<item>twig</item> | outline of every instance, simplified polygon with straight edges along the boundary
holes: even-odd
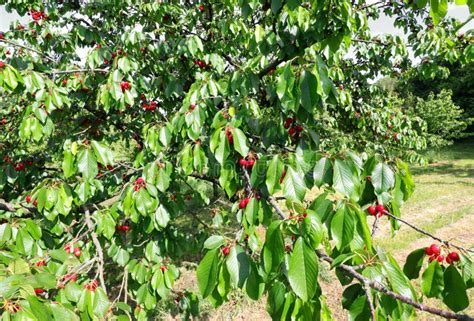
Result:
[[[113,302],[114,305],[120,298],[122,293],[122,292],[125,287],[125,285],[127,281],[128,268],[129,267],[125,266],[124,272],[121,285],[119,291],[119,292],[117,296]]]
[[[371,292],[370,287],[368,283],[364,283],[363,285],[367,298],[367,300],[369,304],[369,309],[370,307],[372,321],[376,321],[376,317],[374,305]]]
[[[374,238],[378,225],[378,215],[375,216],[375,221],[374,221],[371,234],[371,238]]]
[[[50,74],[55,75],[62,74],[78,73],[89,72],[106,72],[110,71],[107,69],[95,68],[97,69],[83,68],[85,69],[80,69],[62,70],[54,70],[50,72],[47,73]]]
[[[352,276],[360,282],[365,285],[394,299],[410,305],[414,307],[419,310],[423,311],[449,319],[453,319],[465,321],[474,321],[474,318],[468,315],[455,313],[424,305],[424,304],[419,303],[412,299],[394,292],[388,289],[379,283],[371,280],[358,273],[352,266],[341,264],[336,267],[344,272]],[[327,262],[332,264],[333,259],[321,251],[319,250],[315,250],[318,257]]]
[[[94,224],[91,219],[90,213],[88,209],[86,209],[85,212],[85,221],[88,227],[91,231],[91,235],[94,245],[95,245],[98,256],[98,266],[99,278],[101,283],[101,287],[103,288],[105,293],[107,294],[107,292],[105,284],[103,266],[104,268],[104,262],[103,251],[94,228]]]
[[[17,43],[6,39],[0,39],[0,42],[3,42],[12,45],[12,46],[22,48],[29,51],[33,52],[46,59],[52,62],[56,62],[54,59],[43,53],[33,48],[23,45]]]
[[[463,251],[474,253],[474,251],[473,250],[464,248],[460,246],[458,246],[442,239],[426,231],[425,231],[418,227],[398,217],[397,217],[385,210],[384,209],[384,214],[396,220],[405,224],[413,229],[418,232],[427,236],[444,244],[449,247],[451,246],[460,250]]]

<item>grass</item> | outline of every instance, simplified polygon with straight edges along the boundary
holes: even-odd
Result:
[[[417,189],[411,199],[403,206],[402,211],[403,218],[412,223],[423,228],[427,231],[442,238],[467,247],[474,245],[474,139],[460,141],[454,145],[439,151],[429,153],[430,164],[425,167],[412,167]],[[271,320],[265,311],[266,298],[256,302],[239,292],[232,294],[228,302],[215,311],[209,303],[204,301],[201,306],[202,316],[199,320]],[[394,237],[390,237],[389,223],[384,220],[379,226],[374,243],[383,247],[389,251],[398,259],[399,263],[403,265],[407,254],[413,250],[434,243],[429,239],[404,225]],[[342,310],[340,302],[343,288],[327,265],[321,264],[319,281],[335,320],[347,320],[347,313]],[[182,278],[182,283],[185,288],[197,290],[194,271],[188,271]],[[425,313],[420,312],[415,320],[442,320]],[[438,300],[429,300],[425,302],[430,306],[441,307],[444,305]],[[471,306],[464,312],[474,316],[474,306]],[[474,290],[470,288],[469,293],[470,301],[474,303]],[[169,320],[178,320],[168,315],[162,319]],[[414,285],[420,286],[415,280]]]

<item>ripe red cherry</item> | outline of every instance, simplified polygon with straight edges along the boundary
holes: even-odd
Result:
[[[161,271],[164,272],[167,270],[167,266],[165,265],[161,265],[160,268]]]
[[[243,199],[242,199],[239,204],[239,208],[242,209],[246,208],[246,207],[248,204],[250,200],[251,199],[247,197]]]
[[[440,263],[444,261],[444,256],[443,255],[439,255],[437,258],[438,262],[440,262]]]
[[[292,136],[296,133],[296,131],[295,127],[291,127],[288,131],[289,135]]]
[[[449,264],[453,264],[453,263],[452,259],[448,256],[446,258],[446,262]]]
[[[426,247],[425,250],[425,254],[429,256],[433,255],[433,250],[432,252],[431,247]]]
[[[440,247],[434,244],[433,243],[430,247],[430,249],[433,254],[434,255],[438,256],[441,252],[441,251]]]
[[[242,157],[239,161],[239,164],[244,167],[248,165],[248,161],[243,158]]]
[[[368,213],[371,215],[376,215],[377,211],[376,206],[369,206],[368,209]]]
[[[121,227],[121,231],[126,232],[128,232],[130,228],[128,225],[122,225]]]
[[[44,259],[39,260],[36,264],[36,267],[41,267],[46,265],[46,263]]]
[[[290,117],[286,119],[284,124],[284,128],[287,129],[290,127],[294,120],[294,119]]]
[[[33,201],[33,205],[36,207],[38,205],[38,201],[36,199]]]
[[[198,8],[200,12],[203,12],[205,9],[205,7],[202,3],[201,6],[200,4]]]
[[[450,252],[448,255],[447,260],[448,258],[452,261],[455,262],[460,260],[460,256],[459,255],[457,252]]]
[[[189,111],[193,111],[196,107],[196,104],[192,103],[189,108],[191,110]]]
[[[0,32],[0,40],[3,40],[4,38],[4,33],[2,32]]]
[[[383,213],[385,210],[385,208],[383,204],[380,204],[376,206],[376,209],[378,213]]]
[[[250,159],[247,164],[247,167],[253,167],[255,163],[255,160],[254,159]]]
[[[5,67],[5,63],[2,61],[0,61],[0,69],[3,69]]]
[[[303,127],[300,125],[296,125],[295,128],[295,130],[299,133],[303,131]]]
[[[228,256],[230,252],[230,248],[226,246],[222,248],[222,253],[224,256]]]
[[[73,251],[74,256],[79,257],[81,256],[81,249],[79,247],[75,247],[77,248],[74,248],[74,253]]]
[[[121,89],[123,92],[131,89],[131,84],[129,82],[125,81],[124,81],[120,83]]]
[[[70,244],[66,244],[64,247],[64,250],[69,253],[71,253],[72,246]]]
[[[31,196],[29,195],[27,195],[25,199],[27,203],[30,203],[31,201]]]
[[[228,139],[229,144],[231,144],[232,146],[233,142],[233,135],[230,129],[226,129],[226,135]]]
[[[35,288],[34,290],[36,295],[39,295],[45,292],[43,289],[39,288]]]

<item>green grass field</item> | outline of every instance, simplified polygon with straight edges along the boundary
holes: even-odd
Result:
[[[416,167],[412,168],[416,184],[416,189],[414,195],[403,207],[402,214],[404,219],[439,237],[467,247],[474,246],[474,138],[457,143],[440,151],[429,153],[430,163],[427,167]],[[253,301],[236,292],[228,303],[216,310],[206,303],[202,305],[203,315],[202,320],[270,320],[265,311],[265,300]],[[405,226],[392,238],[388,224],[385,220],[380,225],[376,235],[375,244],[382,246],[392,253],[398,260],[402,266],[406,257],[412,250],[432,244],[432,240]],[[320,273],[320,282],[335,320],[346,320],[346,313],[342,309],[340,303],[343,288],[335,278],[332,271],[328,271],[327,267],[322,266]],[[182,282],[183,287],[197,289],[196,280],[191,272]],[[441,320],[428,314],[420,312],[415,320]],[[430,300],[428,304],[439,307],[443,305],[439,300]],[[474,302],[474,289],[469,291],[470,301]],[[472,304],[465,312],[474,315],[474,310]],[[164,319],[171,320],[176,320],[168,315]]]

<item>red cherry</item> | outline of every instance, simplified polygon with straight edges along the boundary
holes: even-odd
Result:
[[[45,292],[43,289],[39,288],[35,288],[34,290],[36,295],[39,295]]]
[[[294,235],[291,235],[291,240],[294,241],[296,240],[296,235],[292,234]]]
[[[81,256],[81,249],[79,247],[75,247],[77,248],[74,248],[74,253],[73,251],[74,256],[79,257]]]
[[[73,282],[77,281],[77,274],[73,273],[74,274],[67,274],[64,278],[64,282],[73,281],[75,281]]]
[[[437,258],[438,262],[440,262],[440,263],[444,261],[444,256],[443,255],[439,255]]]
[[[72,246],[70,244],[66,244],[64,247],[64,250],[69,253],[71,252],[71,250]]]
[[[433,254],[434,255],[438,256],[441,252],[441,251],[440,247],[434,244],[433,243],[430,247],[430,249]]]
[[[431,257],[430,255],[429,262],[435,261],[434,260],[438,257],[436,255],[432,255]]]
[[[376,211],[379,213],[384,213],[385,209],[384,205],[382,204],[380,204],[376,206]]]
[[[31,196],[29,195],[27,195],[25,199],[27,203],[30,203],[31,201]]]
[[[163,265],[161,265],[160,268],[161,271],[164,272],[167,270],[167,266]]]
[[[306,212],[305,213],[304,211],[303,216],[305,219],[308,215],[308,213]]]
[[[453,264],[453,263],[452,259],[448,256],[447,258],[446,256],[446,262],[449,264]]]
[[[39,260],[36,264],[36,267],[41,267],[46,265],[46,263],[44,259]]]
[[[246,208],[246,207],[248,204],[250,200],[251,199],[247,197],[247,198],[242,199],[239,204],[239,208],[242,209]]]
[[[376,215],[377,211],[376,206],[369,206],[368,209],[369,214],[372,215]]]
[[[433,250],[432,252],[431,247],[426,247],[425,250],[425,254],[429,256],[433,255]]]
[[[460,257],[458,253],[456,252],[451,252],[449,253],[447,258],[448,258],[454,262],[459,261],[460,259]]]
[[[227,129],[226,130],[226,135],[228,139],[229,143],[229,144],[233,144],[233,136],[231,130]]]
[[[298,133],[302,132],[303,131],[303,127],[300,125],[296,125],[295,128]]]
[[[293,122],[294,120],[294,119],[290,117],[288,118],[287,118],[284,124],[284,128],[287,129],[288,129]]]
[[[202,3],[201,6],[200,4],[198,8],[200,12],[203,12],[205,9],[205,7]]]
[[[3,40],[4,38],[4,33],[2,32],[0,32],[0,40]]]
[[[295,127],[291,127],[288,131],[289,135],[292,136],[296,133],[296,131]]]
[[[6,118],[2,118],[1,123],[2,125],[6,125],[7,123],[8,122]],[[0,63],[0,68],[2,68],[1,64]]]
[[[222,248],[222,253],[224,256],[228,256],[230,252],[230,248],[226,246]]]
[[[239,161],[239,164],[244,167],[248,165],[248,161],[243,158],[242,157]]]
[[[33,205],[36,207],[38,205],[38,201],[36,199],[33,201]]]
[[[247,166],[247,167],[251,167],[250,168],[254,166],[255,162],[255,160],[253,159],[249,160],[248,159]]]
[[[120,85],[121,89],[123,92],[131,89],[131,84],[129,82],[125,81],[121,82]]]

